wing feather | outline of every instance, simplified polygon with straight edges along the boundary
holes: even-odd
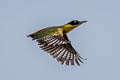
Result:
[[[62,36],[64,37],[58,36],[48,36],[38,39],[35,40],[39,43],[37,44],[41,46],[39,47],[43,49],[42,50],[46,51],[52,55],[54,59],[55,57],[58,62],[60,61],[62,65],[63,64],[64,64],[65,61],[66,65],[70,65],[68,64],[71,63],[71,65],[76,65],[73,63],[77,63],[75,64],[80,65],[80,61],[82,63],[84,62],[80,59],[82,59],[72,46],[68,38],[67,39],[67,35]]]

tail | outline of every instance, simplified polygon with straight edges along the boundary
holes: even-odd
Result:
[[[29,34],[31,35],[27,35],[27,37],[31,37],[33,41],[34,39],[35,41],[35,35],[33,34]]]

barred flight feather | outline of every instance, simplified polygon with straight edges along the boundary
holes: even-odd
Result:
[[[65,64],[67,65],[69,65],[70,62],[72,66],[73,65],[74,65],[75,62],[78,66],[79,65],[81,64],[79,62],[83,63],[84,62],[80,59],[82,59],[74,49],[73,47],[72,49],[71,43],[68,43],[71,41],[66,40],[63,36],[63,38],[59,36],[47,36],[36,40],[40,46],[41,49],[48,52],[49,54],[53,56],[54,59],[55,57],[58,62],[60,61],[62,65],[63,64],[65,63],[63,62],[67,62]]]

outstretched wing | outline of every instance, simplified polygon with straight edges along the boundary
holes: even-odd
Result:
[[[74,65],[75,62],[77,65],[80,65],[80,61],[82,63],[84,62],[80,59],[84,59],[83,58],[79,56],[79,55],[72,46],[70,42],[67,37],[67,35],[64,35],[64,37],[58,36],[48,36],[35,40],[38,42],[38,46],[39,44],[41,49],[42,48],[45,52],[46,51],[55,58],[56,58],[59,63],[60,60],[61,64],[67,63],[65,64],[68,65],[69,65],[70,62],[72,66],[73,65]]]

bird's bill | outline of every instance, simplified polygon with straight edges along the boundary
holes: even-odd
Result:
[[[79,21],[79,24],[82,24],[87,22],[89,21]]]

